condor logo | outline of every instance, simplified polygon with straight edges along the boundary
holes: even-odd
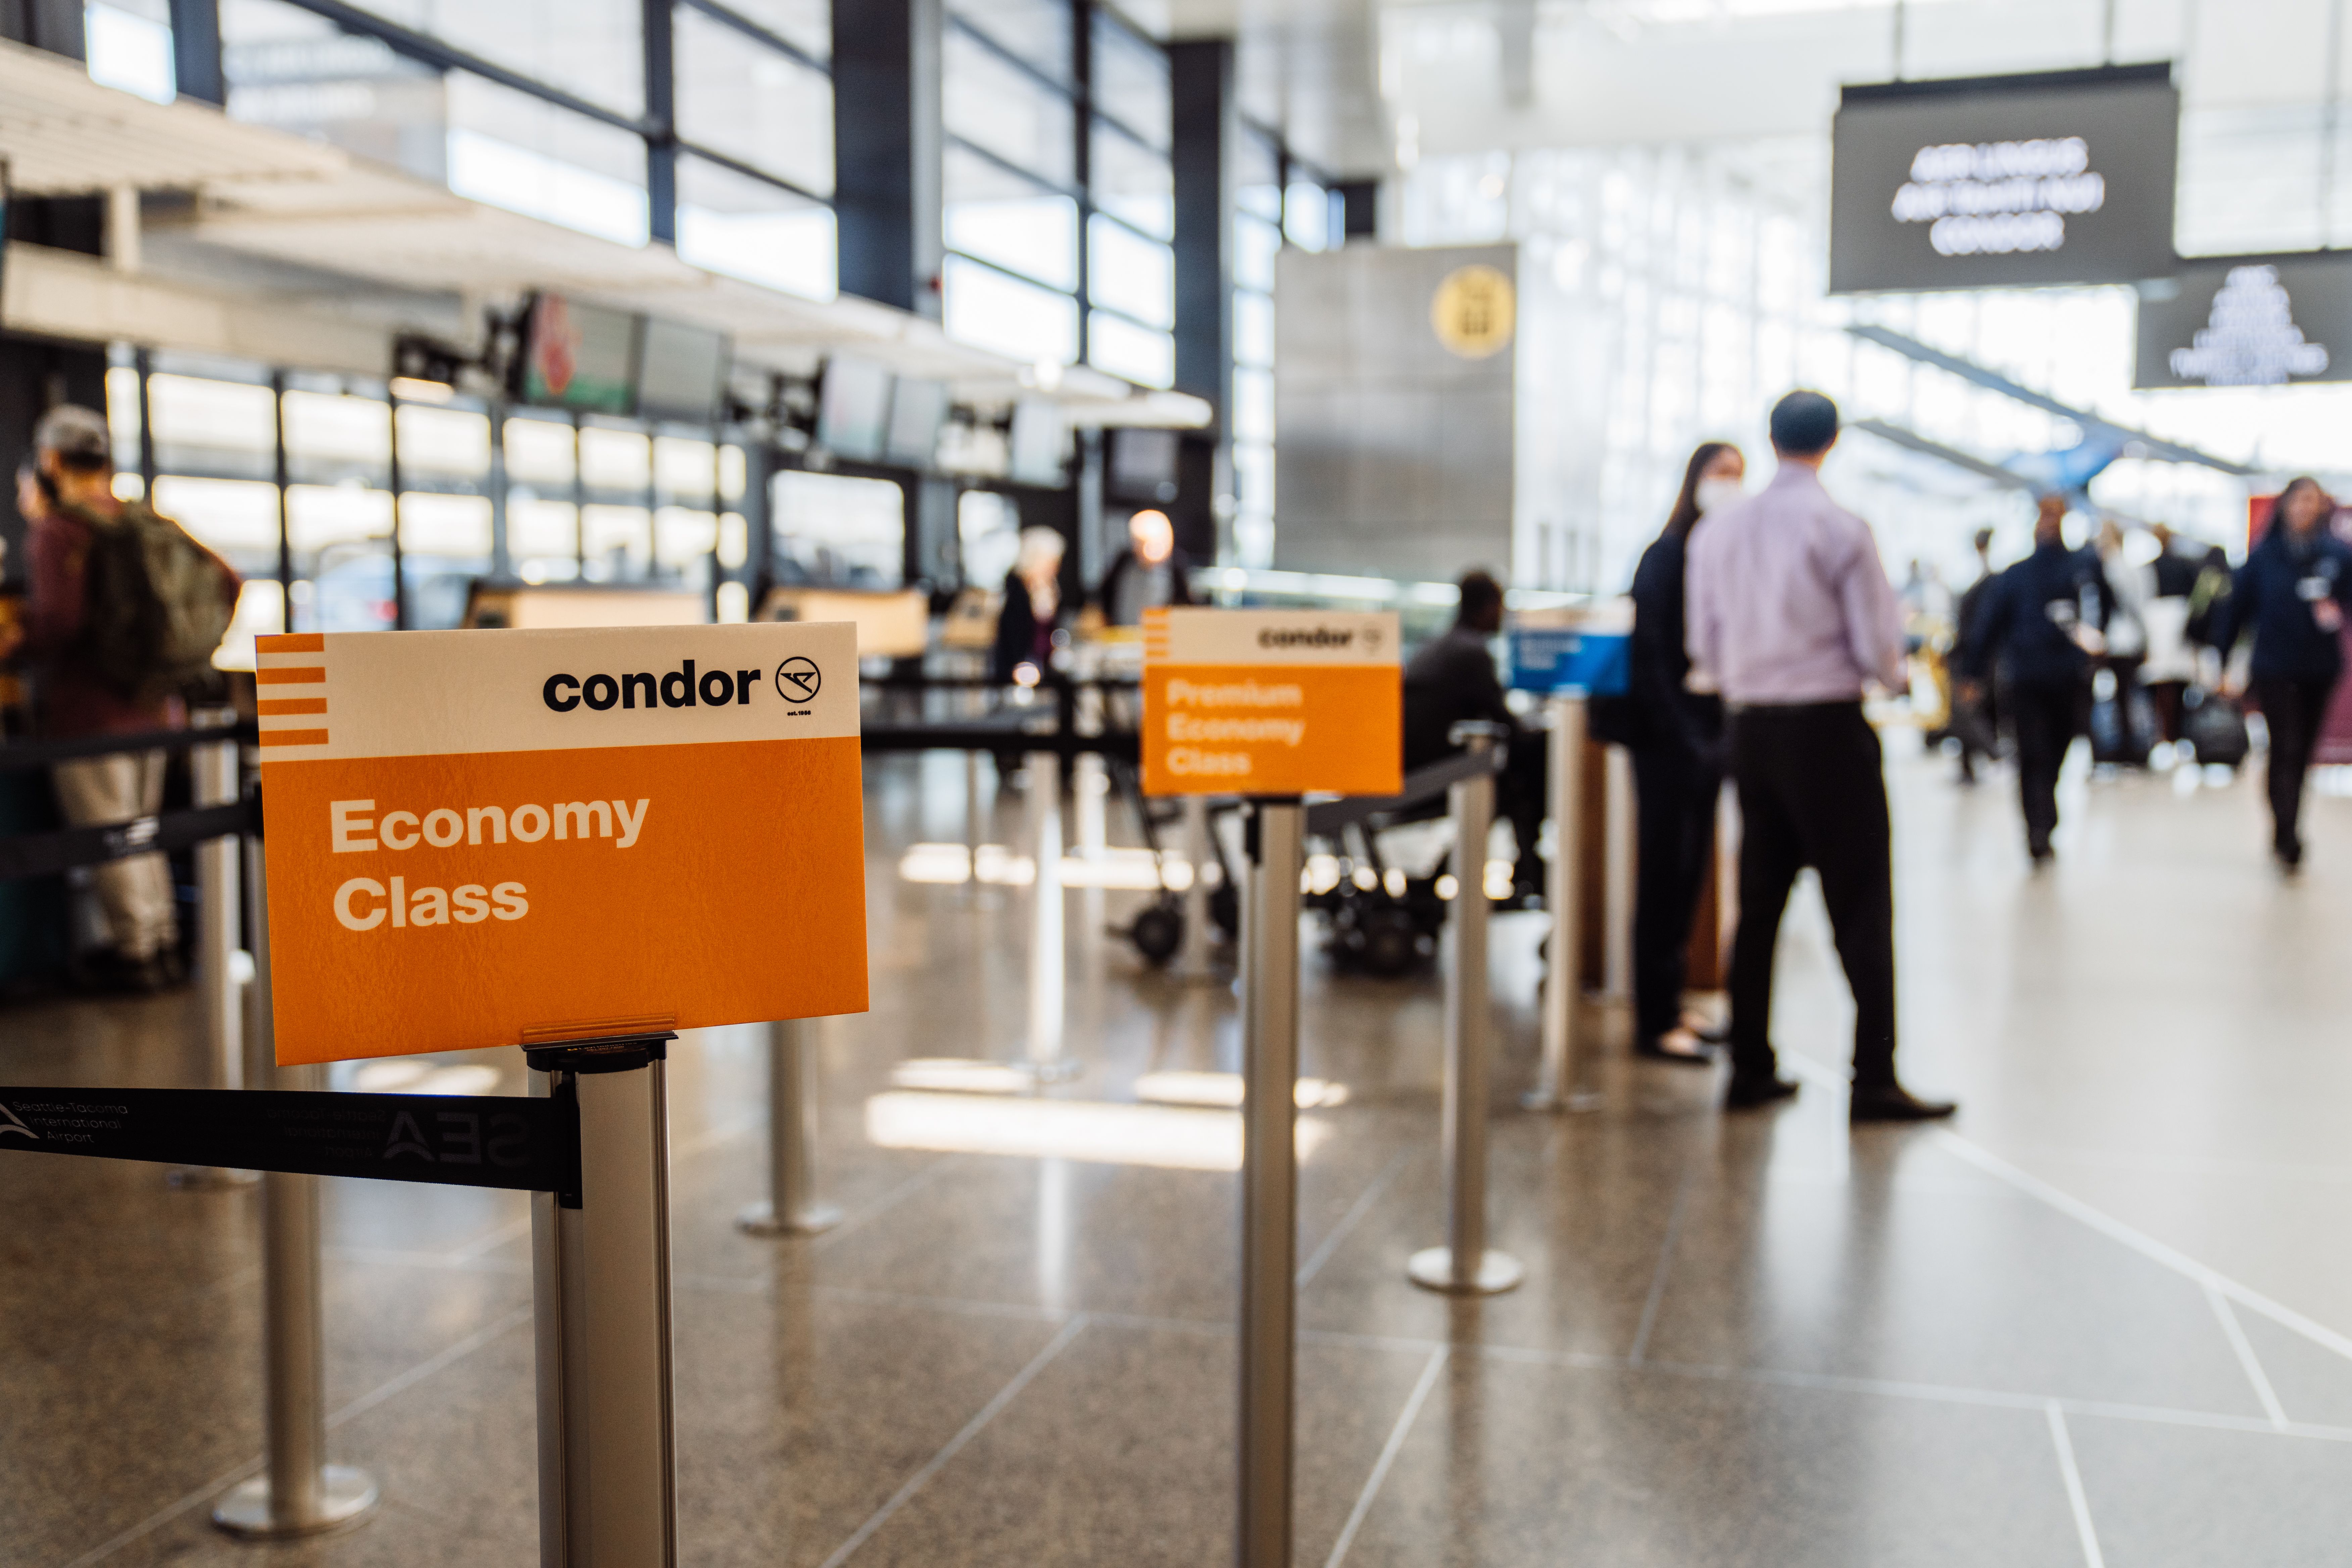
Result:
[[[602,712],[617,705],[625,710],[662,708],[683,709],[747,704],[764,674],[759,668],[697,670],[697,661],[688,658],[677,668],[658,676],[652,672],[625,673],[618,677],[600,672],[582,679],[568,673],[552,674],[543,682],[541,695],[547,709],[566,713],[581,707]],[[815,685],[812,678],[808,689],[812,695]]]

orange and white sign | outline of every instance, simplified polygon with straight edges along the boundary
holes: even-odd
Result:
[[[1393,614],[1171,607],[1145,612],[1143,784],[1147,795],[1393,795],[1402,788],[1402,670],[1397,617]]]
[[[294,1064],[862,1011],[867,994],[856,630],[846,625],[776,625],[301,635],[260,637],[257,668],[278,1058]]]

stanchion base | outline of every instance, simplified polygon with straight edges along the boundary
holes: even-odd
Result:
[[[353,1467],[328,1466],[323,1468],[319,1506],[316,1513],[301,1521],[282,1521],[272,1517],[269,1485],[266,1475],[242,1483],[223,1497],[212,1511],[213,1522],[226,1532],[243,1540],[264,1541],[320,1536],[355,1528],[372,1516],[379,1501],[379,1488],[372,1476]]]
[[[1605,1104],[1605,1096],[1597,1091],[1579,1091],[1564,1097],[1550,1091],[1537,1089],[1523,1093],[1518,1101],[1522,1109],[1533,1112],[1550,1112],[1560,1111],[1581,1113],[1601,1110]]]
[[[166,1181],[172,1188],[181,1191],[208,1191],[241,1189],[257,1184],[261,1179],[261,1172],[224,1167],[184,1165],[172,1167],[167,1173]]]
[[[819,1234],[837,1225],[844,1216],[840,1206],[827,1204],[808,1204],[779,1222],[771,1201],[760,1201],[748,1205],[740,1212],[735,1222],[738,1228],[751,1235],[763,1237]]]
[[[1439,1246],[1414,1253],[1408,1262],[1408,1273],[1412,1282],[1425,1289],[1454,1295],[1487,1295],[1503,1293],[1516,1288],[1524,1279],[1524,1269],[1517,1260],[1504,1253],[1489,1250],[1482,1255],[1474,1276],[1465,1281],[1455,1278],[1451,1248]]]

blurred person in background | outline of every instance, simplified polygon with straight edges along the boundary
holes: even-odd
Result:
[[[2153,575],[2144,563],[2133,561],[2123,527],[2110,516],[2101,521],[2092,548],[2101,573],[2108,615],[2102,650],[2094,657],[2094,696],[2089,724],[2095,763],[2137,767],[2147,767],[2157,737],[2152,711],[2139,685],[2147,646],[2145,615],[2154,593]],[[2098,683],[2095,671],[2105,671],[2109,682]],[[2105,697],[2096,694],[2102,683],[2111,688]]]
[[[2273,505],[2265,531],[2238,571],[2215,630],[2214,643],[2227,659],[2241,636],[2252,637],[2251,689],[2269,731],[2268,794],[2274,824],[2273,850],[2282,868],[2291,874],[2299,869],[2305,853],[2298,823],[2306,774],[2343,664],[2342,633],[2352,601],[2352,548],[2329,530],[2336,505],[2315,479],[2305,476],[2292,479]]]
[[[21,651],[38,673],[40,731],[48,739],[132,734],[184,728],[188,721],[183,693],[214,678],[208,662],[230,622],[241,584],[231,567],[140,500],[123,501],[114,495],[110,432],[101,414],[65,405],[44,416],[34,430],[34,463],[20,476],[17,504],[27,523],[28,589]],[[142,994],[162,989],[183,978],[171,872],[165,855],[150,852],[94,867],[93,880],[111,943],[92,980],[110,988]],[[111,826],[154,815],[161,805],[167,753],[154,750],[117,752],[57,763],[53,777],[60,812],[69,826]]]
[[[2187,689],[2198,677],[2197,649],[2190,637],[2191,599],[2200,575],[2198,563],[2168,524],[2155,523],[2147,530],[2158,551],[2145,568],[2147,591],[2139,611],[2146,639],[2146,658],[2139,672],[2160,740],[2177,745],[2182,739],[2181,722]]]
[[[2005,682],[2003,700],[2015,740],[2021,801],[2030,858],[2037,868],[2053,859],[2052,836],[2058,819],[2055,787],[2065,754],[2086,721],[2093,657],[2103,649],[2109,604],[2106,580],[2095,554],[2069,548],[2063,536],[2068,506],[2062,496],[2045,493],[2039,500],[2032,552],[2003,572],[1986,591],[1964,637],[1959,663],[1966,691],[1979,694],[1997,675]]]
[[[1060,573],[1066,548],[1061,535],[1050,527],[1032,526],[1020,531],[1017,559],[1004,580],[991,665],[992,680],[1034,686],[1048,668],[1060,607]]]
[[[1952,651],[1952,711],[1946,731],[1959,746],[1957,783],[1974,784],[1978,757],[1991,760],[1998,754],[2000,718],[1997,682],[1984,681],[1970,687],[1959,667],[1962,647],[1989,590],[1998,576],[1990,563],[1994,531],[1979,528],[1971,541],[1978,561],[1978,574],[1959,597],[1954,612],[1954,646]]]
[[[1640,559],[1630,588],[1636,613],[1630,645],[1629,683],[1621,727],[1633,762],[1637,797],[1638,867],[1633,939],[1636,1054],[1654,1058],[1706,1065],[1713,1060],[1708,1021],[1682,1011],[1690,936],[1702,883],[1712,858],[1717,806],[1725,774],[1723,704],[1718,693],[1690,690],[1685,616],[1685,564],[1689,540],[1703,520],[1744,500],[1744,458],[1737,447],[1713,440],[1696,448],[1663,531]]]
[[[1457,617],[1450,630],[1423,646],[1407,664],[1403,677],[1403,762],[1408,773],[1460,752],[1450,737],[1454,724],[1469,720],[1504,724],[1511,735],[1505,768],[1496,778],[1496,812],[1512,823],[1515,837],[1514,900],[1540,894],[1544,885],[1544,868],[1537,844],[1548,804],[1546,748],[1538,738],[1528,737],[1508,707],[1490,645],[1505,624],[1505,591],[1494,576],[1475,569],[1459,579]],[[1483,868],[1456,871],[1463,885],[1471,887]]]
[[[1103,577],[1098,595],[1098,608],[1107,625],[1120,626],[1139,625],[1144,609],[1195,603],[1188,582],[1192,564],[1185,553],[1176,547],[1173,525],[1166,514],[1154,509],[1134,512],[1129,522],[1129,545],[1116,557]]]
[[[1820,393],[1795,391],[1774,405],[1769,425],[1779,469],[1764,489],[1708,520],[1691,540],[1686,570],[1687,647],[1694,665],[1719,689],[1730,714],[1731,760],[1741,811],[1738,925],[1730,975],[1732,1069],[1726,1109],[1759,1107],[1797,1093],[1798,1084],[1780,1078],[1769,1032],[1777,934],[1793,883],[1805,867],[1815,868],[1855,1008],[1851,1120],[1855,1123],[1948,1117],[1955,1106],[1912,1096],[1895,1078],[1896,1017],[1890,823],[1880,742],[1863,709],[1867,687],[1905,688],[1901,609],[1868,525],[1828,497],[1817,472],[1840,433],[1836,405]]]

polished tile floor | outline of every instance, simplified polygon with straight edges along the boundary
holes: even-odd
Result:
[[[1303,1116],[1296,1561],[1304,1565],[2288,1564],[2344,1563],[2352,1529],[2352,1167],[2342,1131],[2351,1098],[2352,800],[2316,801],[2311,872],[2283,885],[2264,862],[2256,783],[2071,779],[2056,870],[2030,875],[2007,787],[1966,791],[1895,743],[1906,1075],[1966,1102],[1950,1129],[1847,1131],[1835,1077],[1849,1015],[1816,902],[1791,913],[1778,1034],[1805,1093],[1775,1112],[1719,1117],[1707,1074],[1609,1058],[1605,1110],[1553,1118],[1508,1105],[1533,1072],[1535,916],[1496,922],[1499,1058],[1492,1159],[1495,1240],[1528,1266],[1521,1289],[1482,1303],[1449,1303],[1404,1282],[1405,1256],[1440,1238],[1438,982],[1344,978],[1309,959],[1303,1070],[1334,1086]],[[682,1556],[690,1564],[1208,1564],[1230,1560],[1234,1498],[1235,1206],[1231,1111],[1165,1102],[1171,1073],[1232,1071],[1238,1034],[1230,989],[1150,973],[1105,930],[1135,894],[1068,893],[1068,1046],[1084,1070],[1045,1098],[908,1086],[907,1058],[1019,1059],[1024,1046],[1025,893],[906,879],[908,847],[961,838],[963,767],[948,756],[870,771],[872,1014],[821,1025],[825,1184],[849,1217],[817,1239],[754,1241],[730,1222],[762,1183],[764,1032],[711,1030],[683,1042],[672,1064]],[[344,1537],[261,1550],[215,1534],[206,1505],[260,1456],[257,1205],[251,1192],[174,1193],[158,1167],[0,1155],[0,1563],[512,1565],[535,1554],[528,1218],[520,1198],[452,1189],[330,1183],[327,1313],[331,1444],[383,1481],[382,1513]],[[0,1013],[0,1083],[164,1085],[196,1081],[188,1001],[168,999]],[[471,1088],[462,1068],[519,1092],[512,1052],[430,1063],[415,1088]],[[994,820],[1017,842],[1020,803],[1008,795]]]

